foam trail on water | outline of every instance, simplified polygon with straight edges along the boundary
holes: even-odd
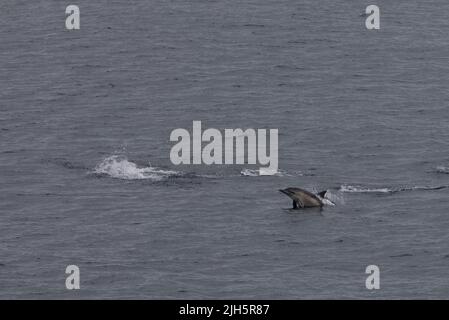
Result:
[[[433,186],[416,186],[410,187],[388,188],[376,188],[372,189],[364,187],[346,185],[342,185],[338,191],[345,193],[393,193],[409,191],[432,191],[444,189],[449,188],[449,185]]]
[[[389,188],[374,188],[372,189],[364,187],[347,185],[342,185],[339,191],[341,192],[354,193],[390,193],[395,191]]]
[[[179,175],[180,173],[176,171],[164,170],[153,167],[152,166],[139,168],[136,164],[130,161],[124,156],[113,155],[104,159],[104,160],[95,167],[94,174],[107,175],[113,178],[128,180],[136,180],[149,179],[155,181],[160,181],[171,176]]]

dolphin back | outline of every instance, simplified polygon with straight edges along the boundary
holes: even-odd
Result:
[[[288,189],[278,190],[281,192],[285,194],[291,198],[297,206],[301,208],[316,207],[322,207],[323,203],[319,197],[312,193],[306,190],[299,188],[286,188]]]

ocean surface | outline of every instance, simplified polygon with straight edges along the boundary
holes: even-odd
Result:
[[[364,12],[370,1],[302,0],[75,1],[81,12],[81,30],[66,31],[64,1],[0,1],[0,299],[167,299],[350,299],[449,298],[449,56],[449,3],[445,0],[375,1],[381,12],[381,30],[366,30]],[[170,160],[170,133],[178,127],[191,131],[193,120],[202,121],[204,128],[270,128],[279,130],[279,175],[258,177],[256,165],[173,165]],[[300,211],[289,210],[292,202],[277,189],[297,186],[313,191],[328,190],[337,205]],[[81,289],[68,291],[65,286],[67,264],[80,267]],[[380,290],[366,290],[365,267],[376,264],[380,270]]]

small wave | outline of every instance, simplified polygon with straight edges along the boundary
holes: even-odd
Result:
[[[136,164],[130,161],[126,157],[122,156],[115,155],[106,158],[100,163],[95,167],[94,172],[96,174],[109,176],[113,178],[129,180],[136,180],[149,179],[155,181],[160,181],[171,176],[180,175],[177,171],[163,170],[152,166],[139,168]]]
[[[410,253],[402,253],[404,254],[390,255],[391,258],[397,258],[406,257],[410,257],[414,255]]]
[[[347,185],[342,185],[339,191],[341,192],[354,193],[390,193],[395,191],[389,188],[375,188],[373,189],[364,187]]]
[[[428,190],[426,191],[439,190],[449,188],[449,186],[447,185],[443,185],[439,186],[416,186],[408,188],[401,188],[396,191],[411,191]]]
[[[260,173],[260,171],[256,169],[243,169],[240,173],[241,176],[248,176],[252,177],[261,176]],[[288,176],[292,176],[292,175],[283,170],[278,170],[273,176],[277,176],[281,177]]]
[[[64,158],[51,158],[49,159],[44,159],[45,162],[48,163],[57,165],[67,169],[73,169],[84,170],[88,170],[88,167],[84,165],[81,163],[74,162],[68,159]]]
[[[244,169],[239,173],[243,176],[259,176],[259,170],[248,169]]]
[[[445,166],[439,166],[437,167],[436,168],[437,172],[440,173],[449,174],[449,167]]]

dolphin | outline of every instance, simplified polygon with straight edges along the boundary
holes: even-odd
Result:
[[[325,204],[331,201],[325,199],[326,190],[315,194],[303,189],[299,188],[289,187],[291,188],[282,189],[278,190],[289,197],[293,200],[293,209],[304,208],[317,207],[321,208]]]

